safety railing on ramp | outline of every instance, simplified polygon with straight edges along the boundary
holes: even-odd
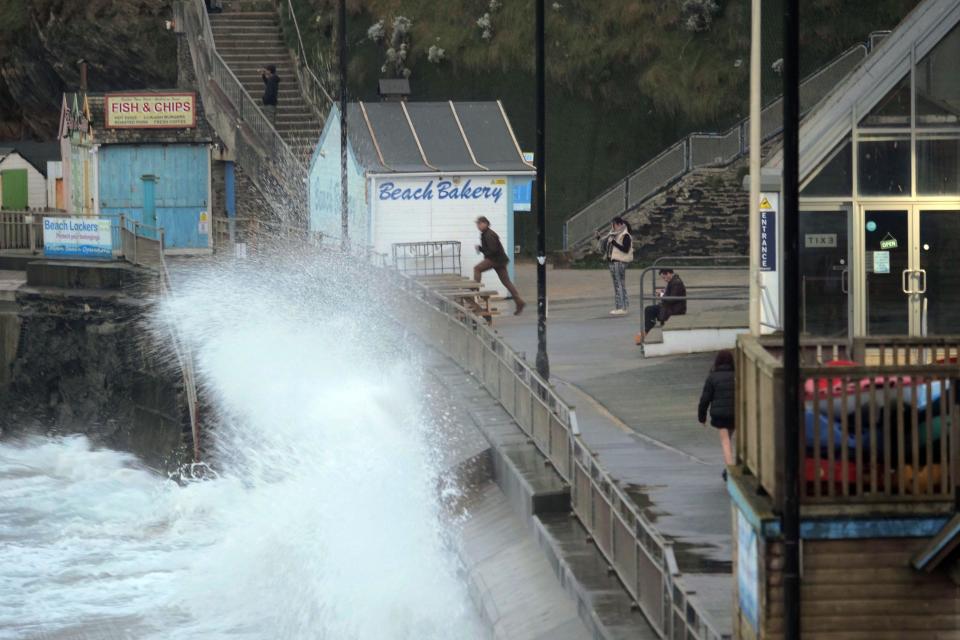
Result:
[[[168,299],[172,294],[172,285],[169,271],[164,255],[164,232],[163,228],[146,225],[121,215],[118,224],[122,256],[130,263],[155,270],[159,274],[161,298]],[[175,326],[171,323],[167,325],[171,336],[170,344],[181,374],[188,409],[194,462],[199,462],[201,454],[199,401],[193,354],[187,342],[182,340]]]
[[[283,139],[275,127],[217,51],[211,25],[203,0],[183,0],[175,4],[178,19],[189,40],[202,100],[206,109],[217,102],[208,84],[212,83],[232,105],[236,122],[230,124],[238,129],[245,126],[254,134],[261,148],[257,148],[238,131],[232,132],[230,136],[222,135],[235,141],[237,159],[279,217],[287,223],[302,222],[292,219],[291,212],[299,211],[305,220],[305,202],[300,192],[307,177],[305,161],[297,156]]]
[[[394,271],[399,286],[415,301],[407,324],[479,380],[510,414],[571,489],[573,510],[635,603],[661,638],[690,638],[717,640],[725,637],[710,619],[679,573],[672,545],[650,523],[630,497],[605,470],[579,436],[576,413],[534,369],[477,316],[414,279]]]
[[[590,240],[596,230],[608,224],[611,219],[637,208],[690,172],[699,168],[725,166],[749,151],[749,121],[747,117],[723,133],[692,133],[667,149],[609,188],[568,219],[564,226],[564,248],[573,249]],[[800,94],[801,112],[807,112],[865,58],[874,40],[855,45],[801,83]],[[761,113],[761,139],[766,142],[778,135],[782,129],[782,99],[778,98],[766,106]]]

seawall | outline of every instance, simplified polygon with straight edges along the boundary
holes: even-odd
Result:
[[[5,301],[0,311],[0,426],[5,436],[32,432],[85,434],[98,444],[135,453],[152,467],[175,468],[181,457],[185,404],[178,374],[163,356],[162,345],[154,343],[146,321],[158,287],[157,273],[120,262],[93,263],[36,259],[25,264],[26,283],[16,289],[13,302]]]

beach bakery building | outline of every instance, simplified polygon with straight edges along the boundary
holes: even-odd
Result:
[[[479,260],[473,247],[480,241],[474,222],[479,215],[488,218],[509,253],[514,253],[514,211],[529,210],[529,184],[536,171],[524,158],[501,102],[396,102],[356,103],[348,105],[348,184],[350,236],[353,246],[367,246],[380,253],[390,254],[395,243],[438,241],[460,241],[462,275],[472,275],[473,264]],[[339,116],[335,106],[329,115],[310,166],[310,228],[332,238],[340,238],[340,139]],[[493,271],[485,275],[485,285],[504,292]]]

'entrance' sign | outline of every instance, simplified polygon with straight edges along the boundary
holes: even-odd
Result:
[[[776,218],[778,199],[777,194],[761,194],[761,201],[759,205],[759,217],[760,227],[759,231],[760,243],[760,270],[771,272],[777,270],[777,259],[776,250],[777,246],[776,223]]]

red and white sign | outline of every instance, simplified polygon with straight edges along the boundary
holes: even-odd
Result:
[[[196,94],[191,92],[172,92],[170,93],[110,93],[105,95],[104,108],[106,128],[196,128]]]

